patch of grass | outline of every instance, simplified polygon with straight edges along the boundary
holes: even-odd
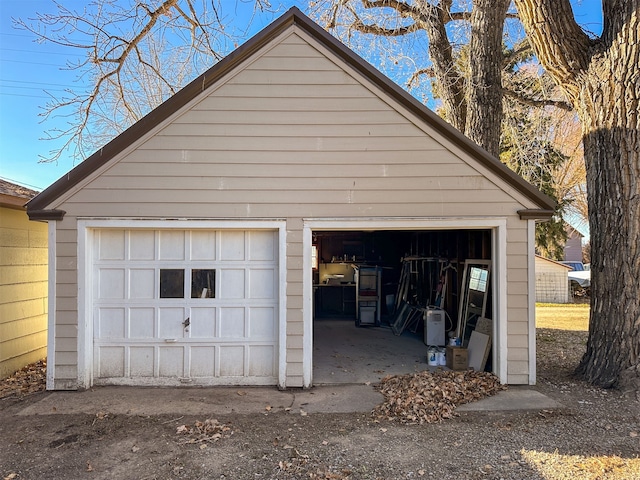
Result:
[[[640,458],[622,458],[615,455],[609,456],[563,455],[556,451],[552,453],[528,450],[522,449],[521,454],[523,459],[545,478],[550,479],[580,478],[585,480],[622,479],[640,478]]]
[[[577,331],[588,331],[590,304],[546,304],[538,303],[536,306],[536,328],[542,328]]]

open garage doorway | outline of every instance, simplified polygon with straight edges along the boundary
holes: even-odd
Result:
[[[328,229],[314,228],[309,231],[311,252],[310,266],[312,291],[311,295],[312,373],[314,385],[324,384],[377,382],[386,375],[410,373],[436,367],[428,361],[429,346],[443,350],[452,337],[461,337],[461,342],[466,347],[478,318],[494,318],[495,291],[490,273],[496,250],[496,228],[406,229]],[[469,291],[466,267],[471,262],[480,263],[484,271]],[[488,351],[483,369],[494,372],[493,356]],[[466,319],[460,324],[461,312]]]

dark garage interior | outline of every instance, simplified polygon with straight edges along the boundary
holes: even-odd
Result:
[[[459,337],[460,347],[467,349],[479,318],[492,318],[490,272],[492,245],[492,231],[485,229],[461,229],[457,230],[389,231],[316,231],[312,232],[313,248],[313,291],[314,315],[313,384],[376,382],[388,374],[410,373],[434,367],[433,352],[444,352],[452,337]],[[488,346],[481,362],[485,370],[492,370]]]

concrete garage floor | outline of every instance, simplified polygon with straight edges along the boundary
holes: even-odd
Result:
[[[356,327],[354,319],[315,319],[313,326],[314,330],[313,341],[313,382],[314,386],[337,384],[375,383],[388,374],[403,374],[438,368],[427,366],[427,346],[423,343],[421,330],[416,334],[406,330],[399,336],[395,336],[390,327],[383,321],[382,327]]]

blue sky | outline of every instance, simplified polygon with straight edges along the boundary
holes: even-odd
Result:
[[[0,177],[7,180],[41,191],[74,167],[71,156],[64,156],[56,163],[40,163],[40,157],[46,155],[58,145],[53,141],[42,140],[46,134],[60,119],[43,120],[39,115],[48,98],[45,90],[60,95],[64,89],[77,87],[76,72],[65,71],[65,63],[70,59],[65,48],[52,45],[35,43],[33,34],[12,28],[11,18],[33,19],[37,13],[53,13],[57,10],[51,0],[0,0]],[[574,0],[577,21],[589,31],[599,33],[601,26],[601,0]],[[272,5],[282,5],[280,12],[295,4],[304,11],[305,2],[293,0],[274,1]],[[270,15],[266,15],[253,24],[251,34],[256,33],[274,18]],[[88,2],[80,0],[59,0],[66,7],[81,9]],[[237,0],[236,6],[243,4],[242,0]]]

